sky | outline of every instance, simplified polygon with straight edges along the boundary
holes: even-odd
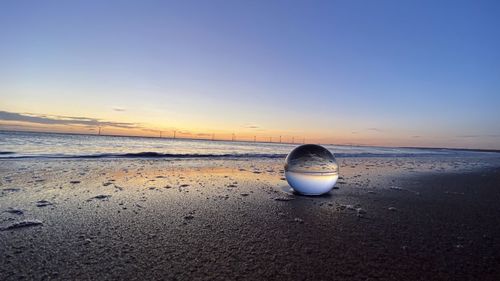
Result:
[[[6,1],[0,2],[0,129],[95,133],[100,125],[104,133],[134,135],[172,135],[174,130],[182,137],[200,137],[231,138],[233,133],[240,139],[278,140],[303,139],[307,142],[393,146],[420,146],[500,149],[500,1],[400,1],[291,1],[91,1]]]

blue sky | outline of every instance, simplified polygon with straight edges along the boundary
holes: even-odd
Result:
[[[111,121],[137,123],[146,128],[166,130],[182,129],[194,132],[238,133],[242,134],[304,136],[314,142],[401,145],[500,148],[500,40],[500,2],[496,1],[1,1],[0,6],[0,110],[13,113],[46,114],[53,116],[80,116]],[[2,126],[13,126],[8,120]]]

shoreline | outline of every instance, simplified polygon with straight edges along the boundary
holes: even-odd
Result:
[[[495,166],[468,172],[442,171],[438,168],[426,172],[417,161],[410,159],[403,166],[393,159],[345,160],[338,187],[328,195],[316,197],[297,196],[283,191],[287,185],[281,175],[282,161],[209,161],[161,161],[135,159],[131,160],[87,161],[21,161],[1,167],[0,204],[0,225],[4,227],[23,220],[39,220],[41,224],[0,231],[0,280],[16,280],[23,276],[28,279],[173,279],[312,280],[362,280],[371,279],[394,280],[466,280],[470,279],[497,280],[500,275],[500,227],[496,222],[500,215],[498,185],[500,181],[500,168]],[[8,210],[20,210],[23,214],[9,213]]]

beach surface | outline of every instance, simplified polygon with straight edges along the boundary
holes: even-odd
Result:
[[[480,158],[457,159],[415,158],[371,158],[339,158],[340,177],[335,189],[323,196],[307,197],[294,194],[283,177],[283,159],[87,159],[0,159],[0,280],[46,279],[213,280],[499,280],[500,276],[500,171],[497,159],[486,166]]]

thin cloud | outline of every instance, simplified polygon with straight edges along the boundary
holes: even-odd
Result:
[[[141,128],[142,131],[148,132],[159,133],[163,131],[158,129],[157,129]]]
[[[500,135],[494,134],[491,134],[487,135],[459,135],[455,137],[460,138],[477,138],[486,137],[495,138],[500,137]]]
[[[126,109],[121,107],[113,107],[113,110],[118,112],[122,112],[126,111]]]
[[[248,123],[246,125],[245,123],[242,127],[244,128],[253,129],[258,129],[261,127],[255,124]]]
[[[378,128],[373,127],[371,128],[367,128],[368,131],[383,132],[383,130]]]
[[[122,122],[104,121],[100,119],[95,118],[79,117],[61,116],[55,115],[49,115],[26,113],[17,113],[4,111],[0,111],[0,120],[7,121],[17,121],[40,124],[49,125],[73,125],[96,126],[105,126],[121,128],[129,129],[138,128],[142,127],[138,124],[134,123]]]
[[[206,133],[197,133],[196,136],[205,137],[212,136],[212,134]]]

